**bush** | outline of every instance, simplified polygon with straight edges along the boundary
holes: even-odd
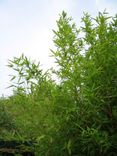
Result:
[[[82,19],[83,25],[79,28],[76,27],[71,18],[68,18],[66,13],[62,12],[60,18],[57,22],[58,30],[53,30],[55,35],[53,41],[55,45],[56,49],[51,51],[57,65],[57,68],[44,72],[40,68],[39,64],[36,64],[23,55],[19,58],[15,58],[9,62],[9,67],[13,68],[18,74],[12,77],[12,81],[15,80],[15,85],[13,82],[14,90],[14,95],[9,100],[9,110],[14,118],[17,129],[17,133],[20,139],[34,140],[36,142],[35,147],[36,155],[52,155],[56,156],[69,155],[82,155],[93,156],[97,155],[99,156],[106,155],[104,156],[116,155],[117,151],[117,107],[116,103],[117,97],[117,52],[117,16],[113,17],[109,17],[107,13],[99,13],[97,17],[95,18],[90,17],[90,15],[86,13]],[[52,81],[53,74],[57,76],[57,81]]]

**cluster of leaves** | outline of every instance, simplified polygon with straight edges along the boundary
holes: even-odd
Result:
[[[15,58],[9,62],[9,67],[13,68],[19,74],[12,77],[12,81],[15,80],[14,88],[14,95],[7,100],[7,109],[11,112],[15,127],[13,130],[12,137],[24,140],[28,139],[36,141],[35,150],[38,155],[50,155],[58,156],[62,155],[95,156],[105,156],[116,155],[117,151],[117,95],[117,16],[109,18],[107,12],[99,13],[96,18],[91,18],[90,15],[86,13],[82,19],[83,25],[79,28],[76,27],[71,18],[68,18],[66,13],[62,11],[62,14],[57,22],[58,30],[53,31],[55,35],[53,41],[56,47],[56,50],[51,50],[56,63],[58,67],[50,72],[50,71],[44,73],[40,68],[40,64],[33,63],[23,55],[19,58]],[[56,74],[58,82],[52,80],[52,74]]]

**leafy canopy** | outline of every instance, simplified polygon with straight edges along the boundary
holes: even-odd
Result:
[[[28,58],[23,55],[19,58],[15,58],[9,62],[8,66],[17,72],[17,75],[13,75],[11,80],[16,83],[13,83],[14,89],[14,95],[8,99],[4,99],[4,100],[14,122],[15,128],[11,128],[12,137],[19,139],[29,139],[37,141],[35,148],[36,153],[42,155],[51,155],[58,156],[62,155],[97,156],[105,156],[116,155],[117,151],[117,95],[117,16],[113,17],[109,17],[107,12],[99,13],[97,17],[93,18],[87,13],[85,13],[82,19],[82,26],[78,28],[71,18],[70,19],[64,11],[57,22],[58,30],[53,30],[54,34],[53,42],[54,42],[56,48],[51,51],[57,65],[57,68],[48,71],[44,73],[42,69],[40,69],[40,65],[30,61]],[[56,75],[58,83],[51,78],[54,73]]]

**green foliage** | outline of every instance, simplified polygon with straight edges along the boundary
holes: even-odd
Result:
[[[35,152],[37,156],[63,156],[72,155],[85,156],[83,155],[92,156],[107,156],[116,155],[117,151],[117,103],[116,105],[117,97],[117,22],[117,16],[113,17],[109,17],[107,13],[99,13],[97,17],[95,18],[90,17],[90,15],[86,13],[82,19],[82,27],[79,28],[73,23],[71,18],[68,18],[66,13],[63,11],[57,23],[58,29],[53,31],[55,35],[53,41],[55,45],[56,49],[51,51],[57,65],[57,67],[51,75],[49,71],[45,72],[40,68],[40,64],[36,64],[35,62],[31,62],[28,58],[23,55],[19,58],[15,58],[9,61],[9,67],[15,70],[17,74],[12,76],[11,81],[13,81],[14,92],[13,96],[8,99],[4,100],[5,106],[9,113],[0,109],[2,117],[1,123],[9,122],[10,127],[13,120],[16,126],[12,128],[14,133],[10,132],[14,138],[21,140],[32,140],[36,142],[35,147]],[[57,78],[57,82],[52,80],[52,74],[56,74]],[[7,117],[10,112],[11,118]],[[8,130],[8,127],[4,128]]]
[[[30,61],[30,59],[29,59],[22,54],[21,57],[17,58],[15,56],[13,60],[9,60],[8,68],[9,67],[13,69],[13,70],[17,72],[17,76],[15,75],[10,75],[12,76],[11,81],[15,80],[15,83],[9,87],[14,87],[21,91],[23,91],[25,93],[29,92],[28,93],[32,92],[32,91],[37,83],[43,79],[44,75],[42,77],[42,70],[39,69],[40,63],[36,64],[36,63]]]

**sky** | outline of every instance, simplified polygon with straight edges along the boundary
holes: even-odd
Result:
[[[6,89],[10,84],[10,79],[9,75],[13,73],[6,65],[8,64],[8,60],[14,57],[19,57],[22,53],[33,60],[40,61],[43,69],[47,69],[54,66],[53,60],[50,56],[50,49],[54,48],[53,42],[52,40],[54,35],[52,31],[53,29],[56,30],[56,22],[59,18],[59,15],[63,10],[67,12],[69,17],[70,15],[76,24],[80,26],[81,17],[83,16],[83,12],[87,12],[95,17],[99,11],[104,11],[105,8],[108,11],[110,15],[115,15],[117,12],[117,0],[0,0],[0,96],[7,96],[11,94],[11,89]]]

